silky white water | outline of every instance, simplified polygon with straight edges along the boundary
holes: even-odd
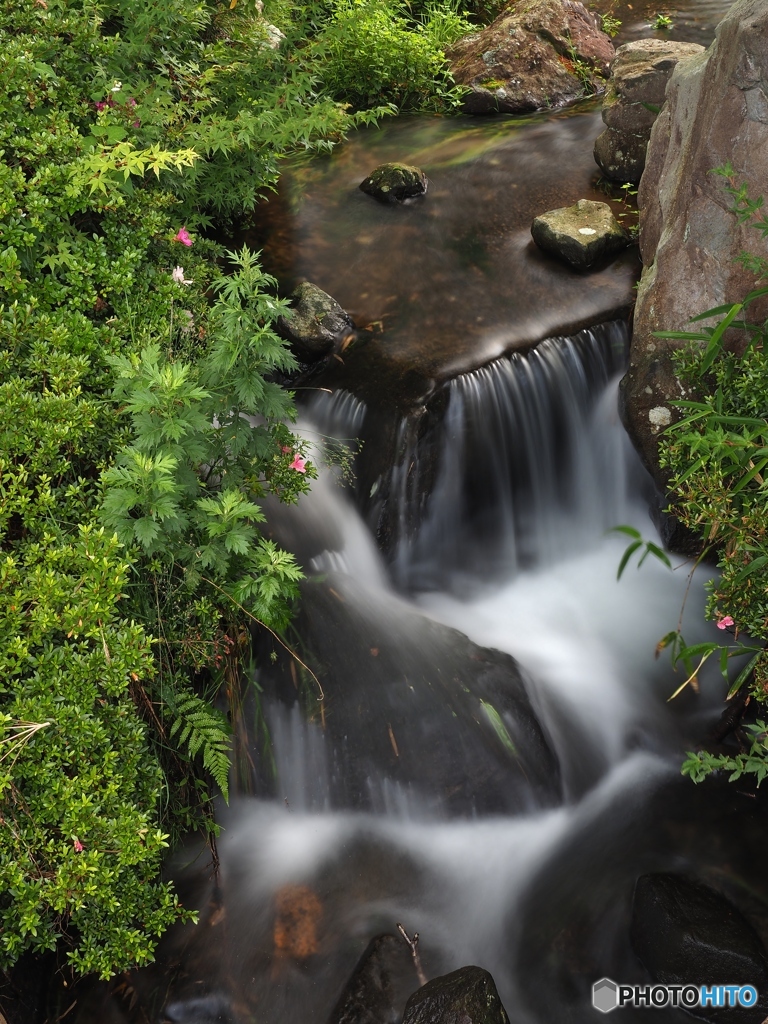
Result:
[[[284,536],[311,543],[310,567],[362,620],[388,632],[390,644],[426,628],[424,616],[459,630],[480,646],[510,653],[519,664],[534,711],[559,766],[562,796],[557,807],[534,806],[514,816],[450,815],[442,798],[415,778],[406,785],[371,770],[367,805],[375,812],[354,812],[334,801],[334,751],[322,714],[308,721],[298,704],[272,703],[267,712],[275,758],[274,800],[238,800],[227,815],[222,842],[223,891],[233,893],[228,926],[238,950],[262,950],[263,961],[242,959],[250,991],[265,1021],[324,1021],[341,985],[370,938],[399,924],[420,934],[424,960],[433,975],[473,963],[491,970],[509,1014],[515,1021],[592,1020],[590,963],[604,973],[633,970],[624,921],[633,878],[643,870],[686,861],[690,848],[670,849],[648,826],[676,798],[682,753],[717,709],[706,692],[666,703],[677,683],[666,656],[655,659],[656,642],[682,619],[687,641],[701,639],[702,586],[682,564],[672,571],[653,559],[615,578],[626,538],[606,529],[626,522],[655,537],[635,482],[640,478],[615,413],[616,385],[610,358],[598,373],[568,380],[575,364],[552,344],[550,361],[538,376],[528,365],[499,368],[505,382],[521,371],[510,390],[495,380],[493,367],[468,384],[476,410],[487,406],[482,383],[496,395],[496,423],[517,426],[529,407],[539,423],[542,403],[565,391],[566,465],[561,456],[562,431],[527,431],[524,475],[528,497],[512,509],[513,494],[503,479],[511,458],[490,460],[501,478],[491,482],[503,504],[485,542],[497,563],[492,572],[472,571],[461,545],[469,524],[445,504],[452,489],[459,502],[463,474],[473,471],[470,438],[448,451],[467,406],[467,388],[455,385],[462,409],[448,409],[443,468],[422,526],[393,555],[397,579],[410,552],[431,589],[398,596],[372,537],[330,472],[283,522]],[[280,962],[268,969],[273,895],[287,885],[308,886],[321,901],[324,939],[316,956],[301,967]],[[544,950],[567,942],[560,915],[587,936],[547,968]],[[383,686],[376,656],[361,687]],[[600,360],[600,337],[585,340],[586,362]],[[509,452],[516,438],[498,436],[486,442]],[[358,730],[383,731],[387,722],[359,720]],[[360,407],[342,397],[331,408],[349,407],[362,426]],[[511,419],[497,404],[509,396],[518,404]],[[332,698],[333,668],[323,678]]]

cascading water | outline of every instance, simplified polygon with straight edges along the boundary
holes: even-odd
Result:
[[[581,110],[544,123],[505,121],[479,128],[434,120],[424,129],[407,120],[342,151],[338,164],[312,165],[305,213],[298,210],[295,235],[302,247],[292,271],[317,281],[358,314],[361,324],[384,317],[384,334],[350,350],[332,374],[309,380],[318,389],[303,424],[309,438],[362,438],[355,487],[345,488],[326,470],[297,508],[271,507],[270,530],[308,570],[294,636],[302,665],[264,636],[256,640],[259,734],[250,751],[249,785],[222,815],[221,872],[212,883],[206,855],[193,848],[180,884],[200,877],[201,924],[166,939],[163,956],[174,977],[154,984],[169,1020],[199,1024],[324,1024],[364,948],[381,932],[419,932],[423,967],[430,978],[471,963],[491,970],[511,1020],[518,1024],[595,1024],[590,987],[599,977],[648,981],[629,941],[633,888],[639,875],[656,871],[686,872],[725,886],[740,909],[740,891],[768,898],[761,865],[765,833],[754,796],[711,780],[699,788],[679,776],[682,753],[705,734],[722,691],[702,675],[699,692],[666,702],[679,680],[655,645],[681,618],[687,642],[704,639],[701,583],[654,561],[615,577],[626,539],[608,530],[624,522],[651,536],[643,476],[617,418],[616,383],[626,360],[627,330],[616,321],[497,358],[511,345],[619,308],[632,261],[578,279],[530,249],[530,210],[592,193],[591,139],[599,128],[596,111]],[[372,160],[366,144],[382,159],[433,160],[429,202],[406,211],[366,204],[355,189]],[[689,1020],[679,1009],[623,1009],[624,1017],[661,1024]],[[395,978],[397,1021],[416,978]]]
[[[326,695],[321,703],[307,678],[280,666],[259,672],[276,774],[262,773],[262,799],[238,799],[224,818],[221,889],[227,917],[215,947],[232,1020],[322,1024],[369,939],[400,924],[420,934],[424,966],[431,977],[473,962],[490,970],[514,1021],[591,1021],[590,984],[604,974],[630,981],[643,977],[627,938],[632,886],[639,873],[708,864],[701,838],[722,809],[717,801],[705,803],[679,776],[680,752],[711,710],[704,695],[671,713],[665,701],[673,687],[668,667],[653,658],[655,641],[677,620],[687,579],[657,564],[615,579],[623,541],[604,532],[617,521],[649,524],[635,485],[640,477],[615,414],[615,378],[626,343],[622,328],[612,326],[545,343],[539,351],[495,364],[452,383],[438,456],[441,467],[420,528],[396,550],[395,562],[410,580],[430,579],[430,589],[409,598],[398,596],[356,510],[327,473],[309,497],[274,524],[278,536],[302,550],[317,572],[306,584],[298,633]],[[316,399],[314,431],[349,433],[351,415],[361,430],[363,409],[343,394]],[[494,501],[489,515],[467,490],[474,479],[483,481],[483,504]],[[679,1019],[680,1010],[654,1011],[654,1021]],[[493,558],[498,564],[490,582],[484,566]],[[696,581],[688,603],[701,607]]]

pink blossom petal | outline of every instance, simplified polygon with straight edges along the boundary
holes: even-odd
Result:
[[[716,624],[719,629],[723,630],[731,626],[735,625],[733,618],[729,615],[727,615],[719,619],[718,619]]]
[[[75,852],[79,853],[83,852],[84,848],[83,844],[76,838],[73,841],[73,845]]]
[[[306,460],[297,454],[294,458],[292,463],[290,464],[290,468],[296,470],[297,472],[304,473],[306,472]]]
[[[193,240],[187,231],[186,227],[182,226],[172,240],[177,241],[186,246],[189,247],[193,245]]]

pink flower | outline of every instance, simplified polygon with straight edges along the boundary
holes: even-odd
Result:
[[[82,843],[76,838],[73,840],[73,844],[74,850],[78,853],[84,852],[84,847]]]
[[[292,448],[288,446],[281,446],[281,450],[283,454],[287,454],[292,452]]]
[[[185,226],[182,226],[172,240],[177,241],[186,246],[189,247],[193,245],[193,240],[187,231]]]
[[[291,464],[290,463],[290,468],[296,470],[297,472],[304,473],[306,472],[306,460],[300,456],[301,455],[296,454]]]
[[[142,120],[138,119],[131,123],[134,128],[137,128],[141,126],[141,121]]]
[[[735,625],[733,618],[729,615],[727,615],[719,619],[718,619],[716,624],[719,629],[724,630],[728,627]]]
[[[107,108],[108,103],[104,101],[100,101],[95,103],[95,108],[100,112]]]
[[[126,100],[126,105],[132,108],[136,106],[137,105],[137,101],[133,97],[129,97],[127,101]]]

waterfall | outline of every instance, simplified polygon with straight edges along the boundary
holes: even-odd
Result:
[[[532,352],[507,357],[452,381],[426,431],[399,423],[387,435],[403,457],[379,487],[400,527],[388,567],[348,492],[328,469],[298,506],[273,512],[275,537],[298,551],[308,572],[295,632],[325,694],[282,652],[257,651],[258,681],[275,757],[270,799],[239,798],[224,815],[220,847],[228,930],[215,949],[234,999],[265,1024],[322,1024],[370,937],[401,924],[420,933],[424,968],[431,977],[473,962],[491,971],[510,1016],[522,1024],[558,1019],[590,1024],[589,985],[604,974],[635,981],[639,970],[628,939],[627,917],[634,880],[642,871],[675,869],[705,857],[709,807],[681,796],[680,753],[713,711],[704,677],[701,696],[666,705],[674,683],[667,662],[653,658],[656,641],[676,623],[688,582],[685,567],[673,573],[656,562],[615,577],[624,542],[606,529],[623,521],[652,530],[638,490],[641,477],[616,415],[616,378],[626,354],[626,331],[616,324],[545,342]],[[305,436],[373,436],[378,428],[372,411],[347,392],[316,396]],[[286,904],[305,930],[291,947],[280,916]],[[690,824],[673,842],[656,823],[686,819]],[[696,612],[683,621],[689,643],[697,637]],[[694,578],[687,602],[700,608],[701,584]]]
[[[615,321],[570,337],[548,339],[529,352],[512,354],[451,381],[443,428],[431,442],[438,450],[438,477],[421,516],[410,511],[407,504],[425,500],[419,492],[420,464],[430,453],[409,448],[402,462],[393,471],[393,498],[400,503],[399,522],[416,524],[410,531],[403,525],[394,559],[396,579],[416,590],[446,585],[446,570],[507,576],[524,568],[551,563],[590,542],[628,515],[628,480],[634,460],[623,432],[608,422],[616,417],[614,393],[607,394],[608,386],[625,368],[628,350],[626,325]]]

